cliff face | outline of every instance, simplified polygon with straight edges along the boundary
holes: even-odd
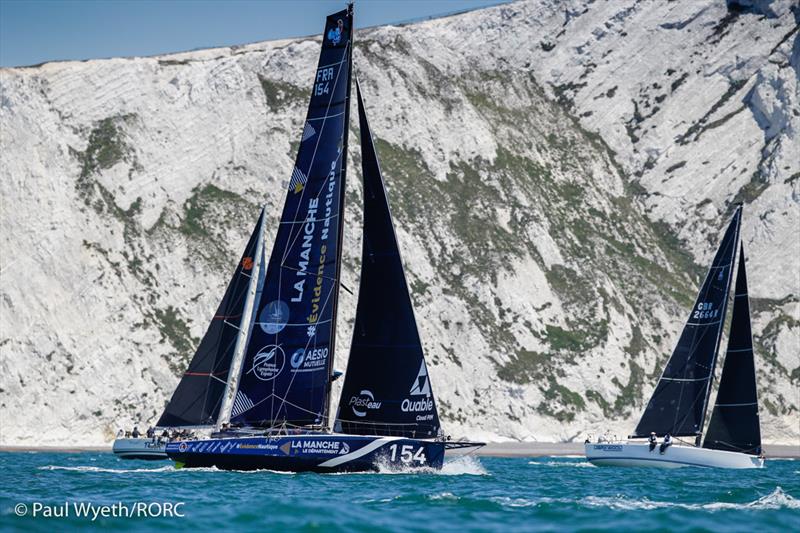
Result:
[[[630,432],[673,346],[735,201],[745,202],[743,233],[751,285],[763,433],[767,442],[797,442],[800,374],[800,138],[798,13],[789,2],[567,2],[538,0],[507,5],[411,25],[358,31],[355,58],[389,192],[434,387],[448,433],[479,438],[570,439],[608,429],[621,435]],[[274,228],[300,136],[320,41],[299,39],[154,57],[58,63],[0,71],[2,300],[0,441],[4,444],[94,444],[110,440],[117,427],[154,422],[203,333],[262,204]],[[360,257],[360,179],[358,135],[352,135],[343,283],[357,288]],[[336,367],[345,368],[356,297],[342,292]]]

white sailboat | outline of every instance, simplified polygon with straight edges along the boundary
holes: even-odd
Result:
[[[673,354],[668,361],[650,400],[634,433],[627,442],[585,443],[586,460],[600,466],[642,466],[666,468],[693,466],[727,468],[761,468],[764,464],[761,442],[744,250],[739,238],[742,210],[739,205],[730,223]],[[720,340],[725,321],[728,297],[738,250],[738,267],[728,347],[715,405],[703,440],[703,429]],[[669,435],[674,444],[669,446],[654,445],[634,439],[647,439],[652,435],[657,439]]]

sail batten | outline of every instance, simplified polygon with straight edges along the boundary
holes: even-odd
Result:
[[[441,431],[435,399],[433,395],[393,224],[389,205],[359,86],[356,81],[361,140],[364,206],[361,277],[352,343],[335,425],[336,430],[350,434],[369,435],[386,435],[423,438],[435,437]]]
[[[336,312],[340,270],[346,164],[350,78],[352,58],[352,8],[327,17],[322,46],[300,143],[275,241],[260,283],[262,287],[255,306],[253,321],[241,369],[236,406],[231,418],[232,423],[245,426],[306,425],[322,425],[327,417],[331,361],[334,357]]]
[[[734,261],[738,247],[741,218],[741,208],[739,206],[728,226],[699,292],[675,349],[666,365],[632,437],[644,437],[654,432],[658,435],[670,434],[674,436],[698,436],[702,433],[709,394],[726,313]]]
[[[729,339],[718,392],[711,416],[703,447],[708,448],[742,452],[756,455],[760,452],[761,441],[753,347],[752,338],[744,249],[742,244],[740,250],[735,292],[737,296],[734,301]]]

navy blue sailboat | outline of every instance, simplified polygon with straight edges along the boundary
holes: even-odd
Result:
[[[390,211],[360,92],[359,100],[364,188],[364,230],[361,281],[351,352],[336,421],[331,431],[329,419],[341,257],[352,52],[352,6],[327,18],[321,53],[305,127],[275,243],[268,258],[263,250],[257,259],[253,279],[254,300],[237,382],[229,383],[228,398],[219,419],[231,421],[209,439],[168,443],[166,452],[178,465],[188,467],[213,466],[224,469],[261,469],[326,472],[375,470],[381,467],[441,468],[446,448],[473,444],[447,442],[443,437],[394,232]]]

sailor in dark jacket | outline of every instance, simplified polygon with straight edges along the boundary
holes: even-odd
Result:
[[[672,441],[671,437],[669,433],[668,432],[665,436],[663,441],[660,447],[660,454],[664,454],[668,447],[672,445]]]

